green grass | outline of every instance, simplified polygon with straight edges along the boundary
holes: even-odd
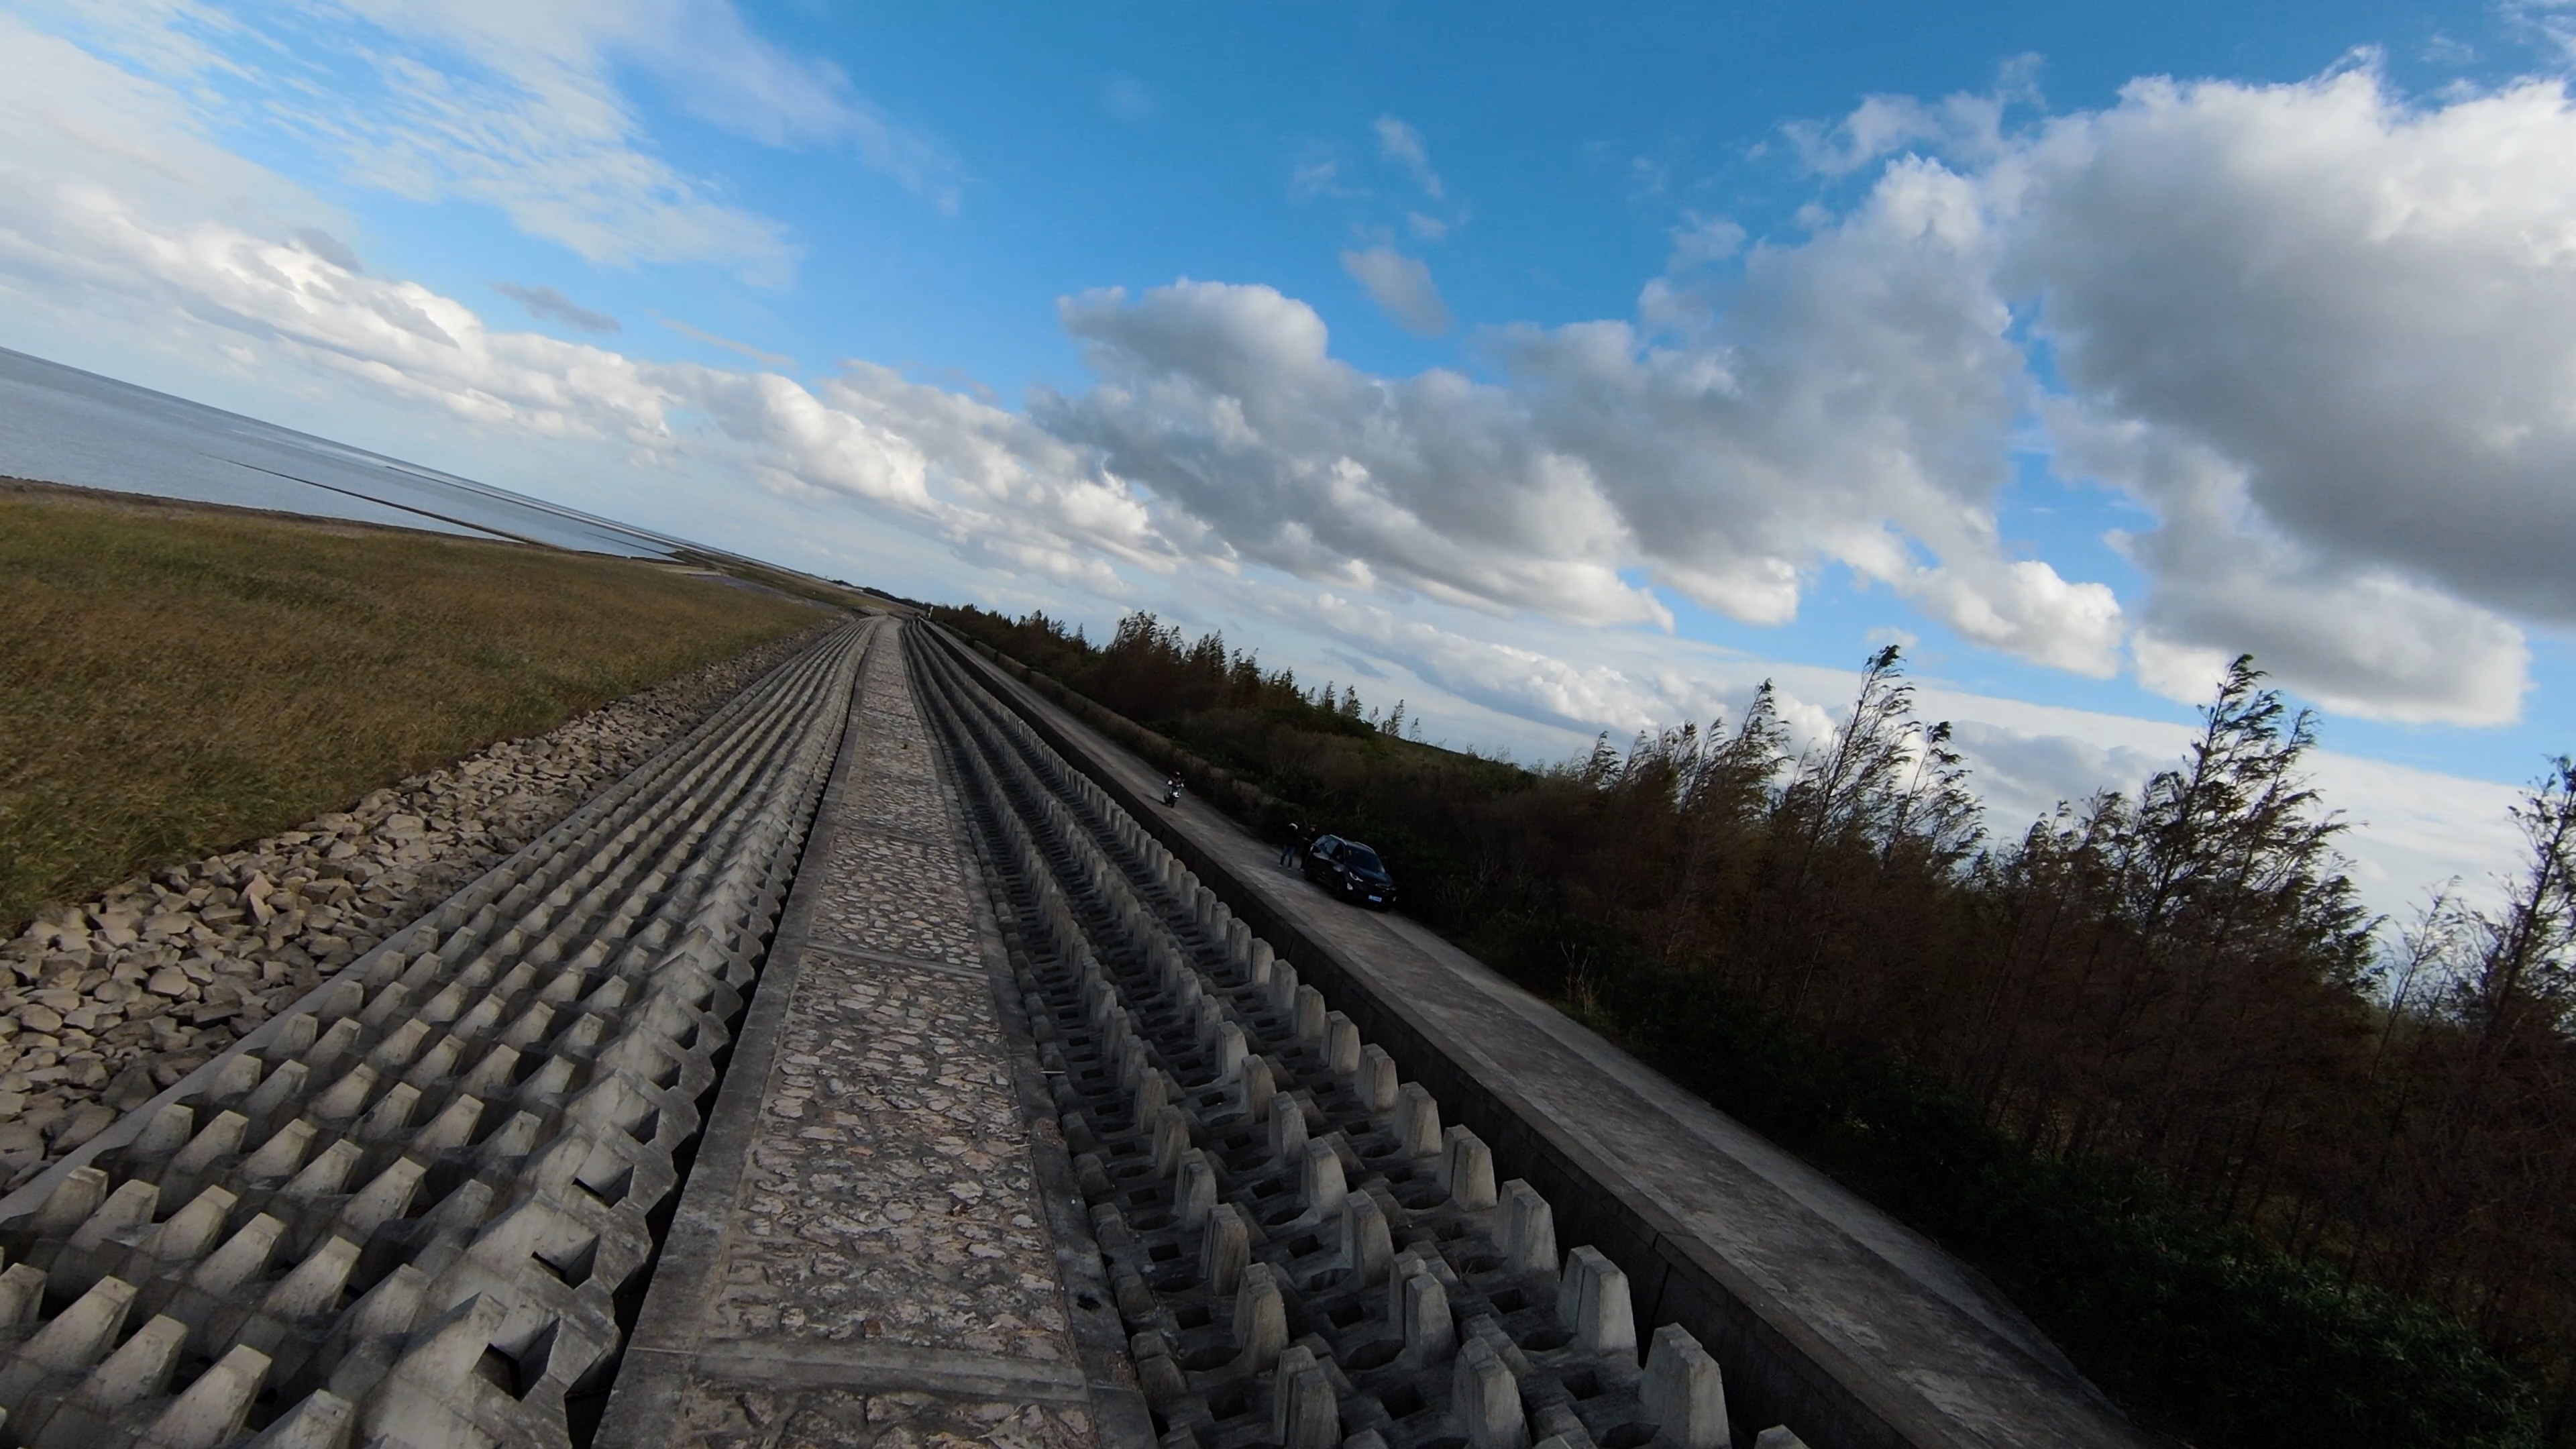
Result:
[[[499,543],[18,484],[0,484],[0,930],[13,933],[47,903],[84,899],[120,879],[279,831],[382,786],[505,739],[538,733],[610,700],[824,619],[820,608],[667,566]]]

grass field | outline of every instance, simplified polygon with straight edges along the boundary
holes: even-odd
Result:
[[[504,739],[537,733],[619,696],[821,620],[823,611],[800,601],[660,565],[431,535],[0,482],[0,934],[14,933],[45,903],[80,899],[137,872],[221,850],[348,804],[369,791]]]

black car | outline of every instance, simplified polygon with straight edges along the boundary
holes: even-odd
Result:
[[[1350,901],[1377,909],[1390,909],[1396,900],[1396,886],[1378,855],[1368,845],[1330,835],[1319,836],[1306,851],[1301,861],[1305,879]]]

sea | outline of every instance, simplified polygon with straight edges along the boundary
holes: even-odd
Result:
[[[0,347],[0,475],[108,490],[535,543],[632,557],[669,557],[718,551]]]

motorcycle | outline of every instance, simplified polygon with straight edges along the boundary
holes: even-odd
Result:
[[[1162,802],[1166,807],[1176,806],[1183,792],[1183,784],[1176,778],[1166,779]]]

